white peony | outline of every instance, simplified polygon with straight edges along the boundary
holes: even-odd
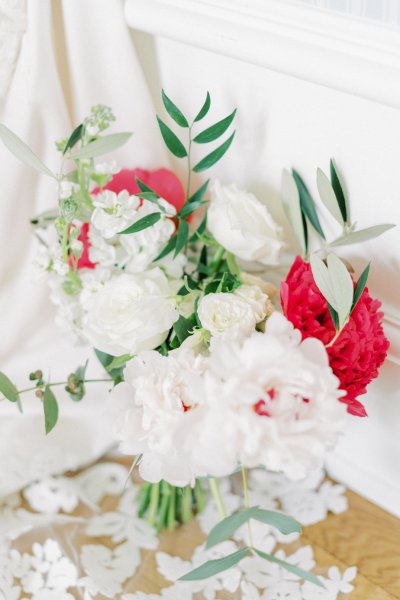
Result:
[[[124,190],[117,194],[109,190],[105,190],[94,197],[93,203],[95,207],[91,219],[93,226],[100,231],[104,238],[109,239],[132,224],[135,219],[140,203],[139,197],[129,195],[128,191]]]
[[[156,268],[143,273],[134,275],[124,273],[114,276],[101,287],[97,292],[90,295],[83,301],[85,313],[82,323],[83,330],[86,337],[95,347],[102,351],[116,356],[127,353],[134,354],[140,351],[155,348],[163,342],[169,330],[178,318],[174,300],[170,298],[171,290],[167,278],[160,269]]]
[[[266,265],[278,265],[280,252],[284,245],[281,239],[281,228],[275,223],[267,209],[253,194],[240,190],[234,185],[222,186],[219,181],[214,181],[211,187],[211,199],[209,207],[207,224],[209,230],[218,242],[225,248],[239,258],[248,261],[256,261]]]
[[[198,418],[202,413],[193,407],[191,396],[193,390],[198,385],[204,366],[204,358],[195,356],[189,349],[177,349],[165,357],[154,351],[143,352],[127,364],[124,374],[125,382],[116,386],[112,392],[110,405],[113,415],[115,431],[123,452],[134,455],[143,454],[139,469],[142,477],[147,481],[156,482],[164,479],[177,486],[182,486],[194,480],[196,474],[191,471],[190,450],[195,443]]]
[[[267,295],[263,293],[259,287],[255,286],[243,285],[232,293],[211,293],[203,297],[200,301],[198,307],[198,315],[202,325],[208,331],[214,336],[225,334],[231,337],[241,337],[249,335],[255,328],[256,324],[264,319],[268,313],[272,311],[272,306]]]
[[[338,400],[344,393],[338,389],[339,382],[329,366],[326,350],[320,341],[312,338],[301,342],[301,335],[280,313],[273,313],[267,322],[266,333],[255,332],[241,342],[217,338],[212,341],[207,371],[203,381],[203,390],[197,390],[205,399],[209,407],[196,443],[196,452],[192,459],[192,469],[201,476],[205,474],[219,476],[230,474],[240,463],[250,468],[262,465],[271,470],[284,472],[291,479],[302,479],[308,471],[321,466],[327,449],[333,447],[344,428],[346,416],[346,406]]]

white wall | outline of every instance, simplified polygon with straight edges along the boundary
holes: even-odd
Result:
[[[284,223],[278,195],[282,168],[293,166],[299,170],[316,196],[315,173],[317,165],[327,171],[330,156],[334,156],[345,177],[350,198],[353,218],[363,227],[382,222],[400,223],[400,185],[399,172],[400,118],[398,86],[400,80],[390,81],[379,97],[372,89],[371,82],[365,80],[366,67],[359,82],[350,80],[355,57],[349,59],[349,73],[337,73],[338,68],[346,70],[346,61],[335,62],[335,53],[329,50],[330,60],[320,86],[312,70],[301,64],[293,64],[293,76],[289,75],[290,63],[272,57],[255,59],[250,48],[245,61],[238,60],[236,49],[240,41],[240,26],[234,37],[223,26],[222,2],[206,3],[218,5],[217,43],[210,35],[216,16],[209,14],[209,26],[203,37],[199,31],[206,21],[189,20],[171,30],[166,24],[180,12],[167,16],[157,11],[151,16],[150,0],[146,2],[147,16],[140,10],[144,3],[132,0],[128,4],[127,17],[130,25],[153,36],[135,32],[134,38],[153,93],[158,94],[161,85],[185,113],[195,114],[202,102],[206,90],[210,90],[213,100],[213,111],[209,123],[229,113],[234,106],[238,107],[236,139],[226,158],[213,168],[212,174],[227,183],[232,181],[253,191],[266,202],[277,219]],[[382,377],[372,385],[365,400],[370,415],[369,419],[350,419],[347,434],[329,462],[333,474],[351,487],[395,513],[400,514],[400,307],[400,229],[395,229],[383,237],[359,246],[348,246],[342,253],[358,271],[373,257],[369,291],[383,300],[387,318],[384,326],[392,342],[391,359],[382,370]],[[271,31],[265,25],[263,37],[257,39],[257,51],[271,50]],[[153,5],[173,5],[171,10],[179,10],[179,1],[161,0]],[[390,69],[398,69],[400,56],[396,45]],[[284,53],[284,37],[281,31],[277,49]],[[377,54],[371,58],[371,76],[377,64]],[[302,39],[298,59],[306,60]],[[296,63],[293,40],[289,38],[290,50]],[[186,27],[191,22],[193,46]],[[176,168],[184,170],[184,166],[177,160]],[[330,75],[334,87],[329,87]]]

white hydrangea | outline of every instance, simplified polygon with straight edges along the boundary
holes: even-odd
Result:
[[[95,207],[91,219],[92,225],[101,233],[104,238],[109,239],[121,231],[125,229],[134,222],[140,203],[139,197],[129,195],[128,191],[124,190],[117,194],[109,190],[105,190],[94,197],[93,204]]]

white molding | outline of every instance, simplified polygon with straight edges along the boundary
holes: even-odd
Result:
[[[400,108],[400,31],[352,17],[285,0],[126,0],[125,13],[128,24],[132,28],[157,36],[161,36],[256,65],[396,108]]]

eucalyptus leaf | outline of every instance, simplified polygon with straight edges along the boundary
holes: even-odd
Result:
[[[63,155],[65,155],[67,151],[73,148],[77,142],[81,139],[84,129],[84,128],[83,124],[79,124],[74,130],[71,134],[67,142],[63,152]]]
[[[130,132],[122,132],[120,133],[111,134],[103,136],[98,139],[93,141],[82,147],[72,154],[71,158],[80,160],[87,159],[110,153],[123,145],[129,140],[132,135]]]
[[[18,391],[16,387],[8,377],[2,372],[0,372],[0,393],[8,400],[12,402],[19,402],[19,396]]]
[[[256,508],[254,513],[251,516],[251,518],[263,523],[270,525],[274,527],[284,534],[296,533],[300,533],[302,530],[301,524],[293,518],[281,512]]]
[[[167,147],[171,152],[175,156],[179,158],[187,157],[187,152],[183,144],[172,130],[157,116],[157,119],[162,136]]]
[[[137,177],[135,177],[135,180],[141,192],[150,192],[157,196],[159,198],[160,196],[153,190],[143,182]]]
[[[56,179],[55,175],[19,137],[3,124],[0,123],[0,137],[5,145],[11,153],[24,163],[38,171]]]
[[[325,235],[322,229],[315,206],[314,202],[311,196],[309,191],[300,175],[293,168],[292,173],[294,178],[299,192],[300,198],[301,209],[304,214],[308,219],[314,228],[324,240],[325,239]]]
[[[231,114],[209,127],[199,134],[193,139],[194,142],[202,144],[211,142],[217,139],[224,134],[231,124],[235,116],[237,109],[235,109]]]
[[[320,587],[325,588],[322,582],[312,573],[304,570],[292,564],[285,561],[281,560],[270,554],[264,552],[255,548],[254,547],[254,552],[259,556],[264,559],[268,561],[276,564],[288,571],[294,574],[300,578],[311,582]]]
[[[208,201],[201,200],[189,203],[187,202],[182,208],[179,213],[179,217],[185,218],[187,217],[200,207],[208,203],[206,202]]]
[[[351,276],[345,264],[334,254],[329,254],[327,258],[328,270],[335,299],[335,303],[333,306],[338,313],[339,323],[339,328],[341,329],[349,315],[352,305],[354,288]]]
[[[209,561],[179,578],[180,581],[190,581],[206,579],[215,575],[232,567],[238,563],[249,554],[250,548],[246,547],[225,557]]]
[[[211,98],[209,93],[207,90],[207,93],[205,101],[202,107],[197,115],[194,120],[194,122],[197,122],[201,120],[205,117],[209,110],[211,103]]]
[[[304,220],[302,215],[300,203],[300,195],[294,178],[290,172],[285,169],[282,174],[281,191],[281,197],[284,211],[288,220],[292,227],[302,249],[304,255],[307,253],[307,248],[305,228]]]
[[[171,100],[165,93],[162,89],[162,100],[165,107],[168,113],[175,122],[180,126],[185,128],[189,127],[188,121],[180,110]]]
[[[114,357],[112,361],[106,367],[107,371],[111,371],[118,368],[125,367],[126,363],[134,357],[130,354],[126,354],[116,357]]]
[[[360,276],[355,287],[354,292],[353,301],[351,309],[352,313],[357,304],[366,286],[369,274],[370,268],[371,263],[369,263]]]
[[[45,420],[45,430],[47,434],[53,429],[57,422],[58,418],[58,404],[56,398],[51,389],[47,384],[44,391],[43,404]]]
[[[161,212],[155,212],[147,215],[140,219],[124,230],[118,233],[122,235],[137,233],[156,224],[161,218]]]
[[[324,297],[331,306],[337,311],[336,301],[328,269],[324,262],[315,254],[312,253],[310,257],[310,263],[313,276],[315,282],[318,288]]]
[[[207,223],[207,213],[206,213],[203,218],[203,219],[200,224],[196,231],[194,232],[189,241],[189,243],[193,243],[197,241],[204,233],[206,229]]]
[[[151,201],[157,201],[160,197],[159,195],[154,192],[150,191],[144,192],[140,191],[142,192],[135,193],[134,195],[143,199]]]
[[[232,135],[222,144],[204,158],[198,163],[194,166],[193,171],[196,172],[200,172],[214,165],[218,161],[222,158],[229,148],[234,138],[236,132],[234,131]]]
[[[256,518],[258,507],[253,507],[236,512],[216,524],[212,529],[207,537],[206,548],[210,548],[230,538],[232,534],[251,518]]]
[[[335,240],[329,244],[332,247],[347,245],[363,242],[368,240],[373,239],[381,235],[396,226],[393,224],[383,224],[369,227],[365,229],[360,230],[348,233]]]
[[[334,160],[332,158],[330,161],[330,171],[332,186],[336,196],[343,219],[343,221],[347,223],[349,220],[349,210],[348,203],[341,180],[340,175]]]
[[[322,201],[332,215],[340,225],[344,226],[344,221],[340,207],[339,202],[336,196],[333,188],[328,178],[322,170],[318,168],[317,173],[317,185],[320,196]]]
[[[199,189],[190,196],[187,202],[190,203],[196,202],[203,199],[209,184],[210,179],[207,179],[204,184],[201,185]]]

